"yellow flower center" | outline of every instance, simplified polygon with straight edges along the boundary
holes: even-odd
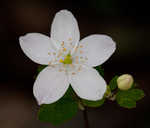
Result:
[[[72,64],[72,58],[70,53],[69,53],[65,56],[64,60],[62,59],[61,59],[58,61],[64,64]]]

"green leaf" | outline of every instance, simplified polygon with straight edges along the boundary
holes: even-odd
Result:
[[[82,102],[84,106],[91,107],[99,107],[103,105],[105,101],[104,97],[103,99],[96,101],[91,101],[82,99]]]
[[[69,97],[73,98],[74,91],[73,90],[71,86],[70,85],[67,91],[63,97],[64,98],[71,98]]]
[[[117,96],[116,94],[116,99],[118,103],[121,107],[130,108],[134,108],[136,105],[136,101],[137,101],[143,98],[144,97],[144,93],[143,90],[137,89],[129,89],[131,90],[123,91],[118,91]]]
[[[47,65],[40,65],[39,67],[38,65],[37,72],[40,73],[45,67],[46,69]]]
[[[118,76],[114,76],[116,77],[112,77],[114,78],[110,81],[109,86],[111,90],[112,91],[116,89],[117,87],[117,82]]]
[[[69,89],[63,98],[62,98],[58,101],[54,103],[50,104],[45,104],[41,106],[38,114],[38,117],[40,121],[49,122],[53,124],[54,125],[58,125],[62,123],[63,123],[71,118],[76,114],[78,109],[78,105],[74,99],[73,101],[73,99],[70,94],[71,94],[71,90]]]
[[[94,68],[99,72],[100,75],[104,77],[104,69],[100,66],[98,66]]]
[[[137,89],[129,89],[131,90],[123,91],[119,91],[117,94],[117,98],[119,99],[123,98],[127,98],[131,99],[135,101],[137,101],[143,98],[144,97],[144,93],[143,90]]]
[[[145,95],[143,90],[139,89],[133,89],[129,90],[129,91],[133,100],[137,101],[142,99]]]
[[[133,100],[128,98],[123,98],[119,100],[118,103],[121,107],[128,108],[129,109],[137,107],[136,106],[136,101]]]

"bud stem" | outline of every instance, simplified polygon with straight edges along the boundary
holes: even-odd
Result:
[[[88,118],[87,111],[86,107],[85,110],[83,112],[84,124],[85,128],[90,128]]]

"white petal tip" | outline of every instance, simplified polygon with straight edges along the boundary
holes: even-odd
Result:
[[[47,102],[43,100],[40,99],[40,100],[35,97],[38,105],[41,106],[39,105],[46,104],[50,104],[54,102]]]
[[[39,102],[36,103],[40,106],[44,103]]]
[[[22,40],[23,40],[24,36],[20,36],[19,39],[20,44]]]
[[[24,36],[20,36],[19,39],[20,44],[26,41],[27,37],[29,34],[25,34]]]
[[[71,13],[69,10],[65,9],[62,9],[64,10],[60,10],[60,11],[56,13],[59,14],[57,13],[62,13],[66,14]]]

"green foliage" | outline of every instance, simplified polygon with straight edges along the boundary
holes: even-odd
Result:
[[[116,77],[113,77],[109,84],[109,86],[111,90],[112,91],[116,89],[117,87],[117,82],[118,76],[114,76]]]
[[[135,108],[136,106],[136,101],[137,101],[143,98],[144,97],[144,93],[143,90],[137,89],[130,89],[126,91],[123,91],[119,90],[116,96],[117,103],[122,107],[129,108],[130,109],[131,108]]]
[[[66,94],[58,101],[54,103],[50,104],[45,104],[41,106],[39,111],[38,116],[39,120],[46,122],[49,122],[53,124],[54,125],[58,125],[68,120],[74,116],[77,112],[78,108],[78,104],[76,102],[72,97],[71,95],[72,91],[72,90],[73,89],[69,88]]]
[[[38,65],[37,72],[38,73],[40,73],[43,69],[47,67],[47,65],[40,65],[39,67]]]
[[[104,97],[103,99],[96,101],[91,101],[82,99],[82,102],[84,106],[91,107],[99,107],[103,105],[105,101]]]
[[[123,91],[119,91],[117,94],[117,98],[119,98],[119,99],[123,97],[129,98],[133,100],[137,101],[143,98],[144,97],[144,93],[143,90],[137,89],[129,89],[131,90]]]
[[[119,100],[118,103],[121,107],[128,108],[129,109],[137,107],[136,106],[136,101],[133,100],[128,98],[123,98]]]
[[[110,86],[107,86],[107,89],[104,95],[104,97],[108,97],[106,98],[110,97],[111,93],[111,91]]]
[[[104,77],[104,69],[100,66],[98,66],[94,68],[99,72],[100,75]]]
[[[74,92],[71,86],[72,85],[70,85],[67,91],[63,97],[64,98],[69,98],[67,97],[72,98],[73,98],[74,94]]]

